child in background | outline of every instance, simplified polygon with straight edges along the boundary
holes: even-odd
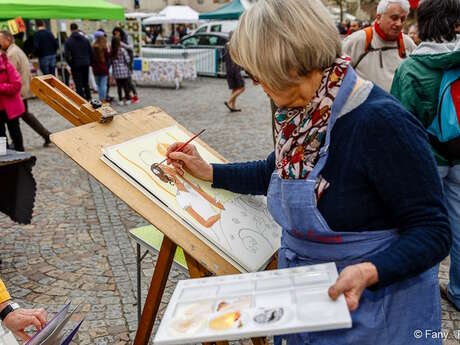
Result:
[[[121,40],[117,37],[113,37],[112,40],[110,57],[111,59],[112,69],[113,75],[116,81],[119,100],[119,105],[125,105],[130,104],[129,85],[129,80],[130,74],[129,65],[130,59],[128,54],[126,50],[121,46]],[[122,93],[122,89],[124,92],[124,99]]]

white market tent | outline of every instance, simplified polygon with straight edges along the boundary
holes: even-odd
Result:
[[[125,18],[136,19],[142,19],[156,15],[158,13],[150,12],[132,12],[128,13],[125,13]]]
[[[188,6],[168,6],[156,15],[147,18],[143,20],[143,25],[162,24],[178,24],[199,23],[199,13],[194,10]]]

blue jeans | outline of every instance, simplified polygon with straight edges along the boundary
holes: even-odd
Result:
[[[49,74],[55,75],[56,63],[56,55],[50,55],[39,58],[39,66],[41,71],[44,75]]]
[[[95,75],[95,81],[97,86],[99,99],[101,101],[105,101],[107,98],[107,84],[108,76],[106,75]]]
[[[451,259],[449,276],[448,295],[449,299],[460,309],[460,165],[456,165],[453,167],[438,167],[438,168],[443,184],[449,218],[452,234],[453,242],[450,254],[450,261]]]

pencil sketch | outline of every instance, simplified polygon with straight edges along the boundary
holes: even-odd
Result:
[[[170,166],[166,164],[159,164],[166,156],[167,149],[175,140],[184,142],[191,137],[178,127],[171,127],[104,149],[104,157],[114,164],[126,174],[136,181],[135,185],[149,191],[154,202],[160,201],[168,207],[169,211],[183,219],[203,236],[247,270],[252,271],[258,270],[271,256],[279,247],[281,230],[268,213],[264,199],[251,196],[245,196],[218,189],[213,188],[210,183],[195,178],[187,173],[181,176]],[[222,161],[199,143],[194,143],[200,154],[209,163],[221,163]]]

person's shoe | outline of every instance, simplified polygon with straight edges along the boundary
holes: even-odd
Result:
[[[122,106],[125,105],[124,101],[118,101],[118,105]]]
[[[124,103],[124,105],[130,105],[132,103],[131,100],[125,100]]]
[[[139,101],[139,99],[137,95],[134,95],[131,99],[131,103],[134,104],[138,103]]]
[[[48,138],[50,137],[46,138],[44,143],[43,146],[44,147],[49,147],[49,146],[51,143],[50,139]]]
[[[439,285],[441,297],[448,301],[456,310],[460,312],[460,310],[455,304],[449,294],[448,289],[448,285],[445,283],[440,283]]]

